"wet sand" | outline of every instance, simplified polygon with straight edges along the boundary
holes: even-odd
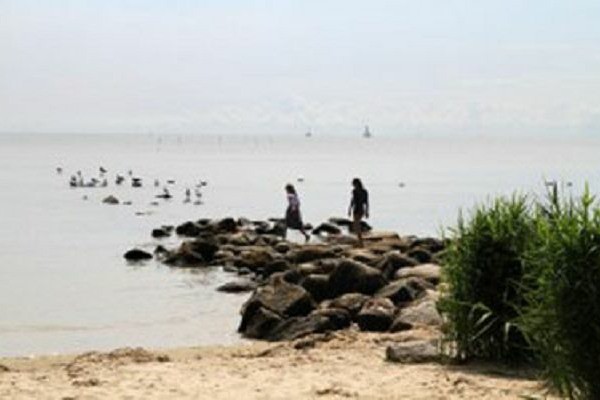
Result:
[[[90,353],[33,358],[0,358],[0,398],[15,399],[47,398],[54,399],[162,399],[167,398],[190,399],[344,399],[349,398],[372,399],[497,399],[548,398],[532,371],[511,369],[497,365],[475,364],[464,366],[452,366],[435,363],[417,364],[402,364],[385,361],[386,345],[404,341],[431,337],[434,333],[426,331],[411,331],[394,334],[369,334],[349,330],[327,335],[318,335],[286,343],[249,342],[234,346],[183,348],[164,350],[151,350],[126,348],[104,353]]]

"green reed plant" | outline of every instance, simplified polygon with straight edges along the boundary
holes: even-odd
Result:
[[[474,358],[509,361],[522,359],[527,352],[526,342],[515,322],[523,300],[520,290],[520,283],[524,274],[523,255],[533,231],[533,225],[528,198],[523,195],[514,195],[508,198],[502,197],[480,205],[465,219],[461,213],[456,227],[450,230],[450,243],[443,260],[443,294],[438,306],[447,321],[445,328],[445,343],[453,345],[445,347],[456,359],[463,360]]]
[[[529,241],[525,259],[527,272],[524,282],[525,302],[519,324],[529,341],[542,368],[548,383],[562,395],[574,399],[600,399],[600,211],[594,198],[587,189],[578,200],[559,199],[555,189],[546,205],[538,205],[535,220],[535,232]]]

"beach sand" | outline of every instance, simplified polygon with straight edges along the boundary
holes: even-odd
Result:
[[[385,361],[385,350],[388,344],[431,337],[432,333],[427,331],[412,331],[395,334],[369,334],[349,330],[325,335],[318,335],[292,342],[280,343],[250,342],[228,347],[206,347],[171,349],[163,351],[127,348],[109,352],[27,358],[0,358],[0,399],[163,399],[167,398],[196,399],[416,399],[501,399],[546,398],[542,387],[531,372],[486,364],[472,364],[465,366],[452,366],[433,363],[421,364],[402,364]]]

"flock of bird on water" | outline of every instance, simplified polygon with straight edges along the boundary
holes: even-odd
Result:
[[[101,166],[99,166],[99,177],[93,177],[88,180],[85,179],[81,171],[77,171],[75,174],[70,176],[68,185],[72,188],[101,188],[109,186],[109,181],[107,177],[108,170]],[[140,188],[144,185],[141,177],[137,177],[133,175],[133,171],[129,170],[127,175],[115,174],[114,183],[118,186],[126,185],[129,178],[131,187],[136,188]],[[194,185],[194,193],[195,199],[193,202],[194,205],[202,205],[202,194],[201,189],[209,184],[206,180],[201,180]],[[170,178],[163,187],[162,192],[156,195],[155,198],[167,200],[172,199],[174,196],[166,185],[175,185],[176,181]],[[192,203],[192,191],[188,186],[184,193],[184,203]],[[162,185],[158,179],[154,179],[154,187],[158,188]],[[64,173],[63,167],[57,167],[56,171],[59,175]],[[86,195],[83,199],[87,199]]]

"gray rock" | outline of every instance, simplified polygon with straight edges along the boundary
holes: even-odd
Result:
[[[188,221],[176,227],[175,231],[177,235],[188,237],[196,237],[205,229],[200,224],[190,221]]]
[[[401,309],[398,315],[393,322],[389,331],[396,332],[406,330],[421,326],[434,326],[438,327],[442,325],[442,318],[437,309],[435,301],[427,299],[416,304],[413,304],[405,308]]]
[[[357,315],[362,308],[364,304],[370,297],[361,293],[347,293],[330,301],[327,305],[327,308],[332,308],[343,309],[347,310],[350,314],[353,319]]]
[[[388,298],[373,298],[366,301],[356,317],[356,321],[362,331],[375,331],[382,332],[388,330],[392,323],[395,315],[396,309],[393,303]]]
[[[158,239],[168,237],[170,236],[170,232],[167,230],[161,227],[162,228],[156,228],[152,230],[151,235],[153,238],[157,238]]]
[[[292,250],[291,250],[286,254],[286,258],[292,262],[297,263],[302,263],[309,262],[325,258],[330,258],[335,256],[336,254],[334,250],[328,246],[318,245],[305,245]]]
[[[217,291],[229,293],[238,293],[252,291],[256,289],[257,285],[255,282],[248,280],[240,280],[228,282],[218,287]]]
[[[440,353],[436,341],[411,341],[388,346],[386,350],[386,361],[405,363],[416,363],[435,362],[440,360]]]
[[[244,327],[254,318],[253,314],[257,309],[262,307],[271,311],[282,317],[304,316],[314,309],[314,304],[310,295],[305,289],[300,286],[286,282],[282,275],[277,274],[277,276],[273,276],[268,285],[259,286],[247,302],[242,306],[242,323],[240,329],[244,333]]]
[[[371,295],[384,286],[386,282],[379,270],[377,269],[355,261],[345,259],[340,262],[332,273],[329,278],[329,284],[332,296],[337,296],[346,293],[356,292]]]
[[[411,302],[424,295],[427,289],[434,289],[433,285],[419,278],[408,278],[394,281],[379,290],[375,295],[375,297],[382,298],[389,298],[395,305],[400,305],[407,302]]]
[[[241,268],[244,267],[254,271],[260,268],[264,268],[268,263],[272,262],[274,258],[270,248],[266,247],[256,247],[245,250],[243,250],[235,261],[235,265]]]
[[[441,267],[436,264],[423,264],[412,267],[404,268],[397,271],[395,275],[396,279],[401,279],[414,277],[422,279],[427,281],[435,285],[439,284],[441,277]]]
[[[408,256],[417,260],[420,264],[424,263],[428,263],[432,261],[432,255],[427,249],[420,247],[417,247],[410,249],[407,253]]]
[[[377,267],[382,273],[386,279],[391,280],[399,269],[407,267],[411,267],[417,265],[418,261],[401,253],[397,251],[392,251],[387,253],[377,266]]]
[[[137,261],[148,260],[153,258],[152,254],[143,250],[137,249],[130,249],[132,250],[128,250],[124,255],[124,258],[129,261]]]
[[[305,288],[311,295],[318,302],[330,297],[329,284],[329,276],[325,274],[310,274],[303,278],[301,282],[301,286]]]
[[[350,318],[348,314],[345,310],[316,310],[309,315],[304,317],[294,317],[286,320],[277,325],[266,337],[267,340],[277,341],[286,340],[294,340],[311,334],[322,333],[347,328],[350,324]]]
[[[238,331],[248,338],[262,339],[268,336],[277,326],[283,322],[283,318],[276,313],[266,308],[256,305],[256,308],[252,310],[247,309],[243,317],[240,325]],[[248,317],[251,311],[251,318]]]
[[[342,233],[341,229],[337,226],[332,223],[329,223],[325,222],[323,223],[322,223],[313,230],[312,233],[316,235],[326,234],[331,235],[338,235]]]
[[[275,250],[280,253],[284,254],[288,252],[291,248],[291,245],[287,242],[282,241],[282,242],[277,243],[274,247]]]

